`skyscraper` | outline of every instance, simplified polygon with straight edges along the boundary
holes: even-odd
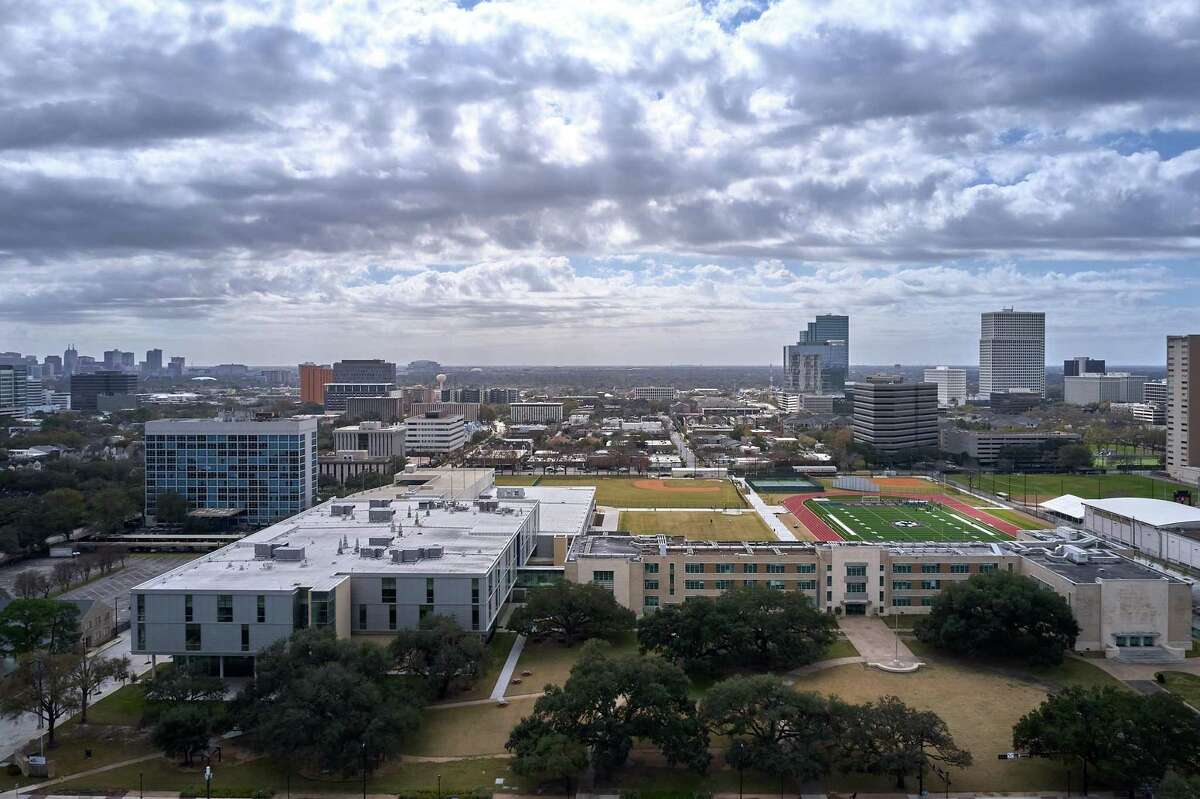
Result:
[[[979,348],[980,393],[986,395],[1017,389],[1033,391],[1045,397],[1045,312],[1016,311],[1010,308],[999,311],[981,313],[981,332]]]
[[[1190,434],[1192,430],[1200,431],[1200,385],[1192,373],[1194,365],[1200,365],[1200,335],[1167,336],[1167,426],[1166,465],[1168,474],[1175,479],[1190,483],[1200,482],[1200,442],[1191,438]]]
[[[0,417],[10,416],[15,417],[23,416],[26,412],[26,407],[28,403],[28,367],[23,364],[1,364],[0,369]]]
[[[914,449],[935,449],[938,445],[938,387],[931,382],[905,383],[903,377],[896,375],[877,375],[853,384],[853,441],[881,451],[891,452]]]
[[[151,376],[161,374],[163,367],[163,351],[160,349],[149,349],[146,354],[144,373]]]
[[[941,366],[932,369],[928,368],[924,370],[924,382],[937,384],[938,390],[938,405],[944,407],[956,407],[966,403],[966,373],[965,369]]]
[[[806,331],[801,331],[796,344],[784,346],[785,387],[796,392],[815,394],[840,391],[844,389],[849,363],[849,317],[844,315],[820,315],[812,322],[808,322]]]
[[[63,359],[63,369],[64,375],[68,377],[74,373],[77,367],[78,355],[77,351],[72,343],[64,352]]]
[[[76,374],[70,379],[71,408],[78,411],[91,412],[109,409],[113,406],[128,407],[136,407],[137,376],[116,371],[101,371],[91,374]]]
[[[385,361],[381,359],[353,359],[339,361],[333,364],[333,379],[327,382],[338,383],[395,383],[396,377],[396,368],[394,363]]]
[[[1079,356],[1064,361],[1064,377],[1075,377],[1087,374],[1102,374],[1106,372],[1106,364],[1104,359],[1093,359],[1087,356]]]
[[[170,358],[168,371],[173,378],[181,378],[185,370],[185,357],[181,356],[174,356]]]
[[[302,402],[314,404],[324,404],[324,385],[334,382],[332,369],[326,365],[318,365],[314,363],[302,363],[298,367]]]

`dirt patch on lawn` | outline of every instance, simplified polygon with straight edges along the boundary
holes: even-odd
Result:
[[[668,482],[661,479],[642,479],[633,481],[633,486],[639,489],[663,491],[677,493],[719,493],[721,489],[719,485],[682,485]]]

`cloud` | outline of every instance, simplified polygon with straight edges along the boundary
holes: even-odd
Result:
[[[0,14],[0,272],[19,286],[0,297],[0,319],[51,326],[93,317],[88,303],[108,303],[149,327],[165,316],[186,315],[204,324],[303,307],[322,318],[386,305],[396,317],[418,318],[439,304],[456,314],[461,336],[508,326],[661,331],[718,307],[738,340],[751,341],[752,318],[872,301],[890,309],[988,274],[1000,277],[971,301],[1011,294],[1014,285],[1088,292],[1072,275],[1116,275],[1123,297],[1164,297],[1130,279],[1145,264],[1189,262],[1200,243],[1200,60],[1200,9],[1194,3],[986,2],[689,2],[412,2],[154,4],[68,0],[54,5],[23,3]],[[815,282],[849,272],[866,276],[850,298]],[[1065,278],[1048,284],[1046,264],[1062,264]]]

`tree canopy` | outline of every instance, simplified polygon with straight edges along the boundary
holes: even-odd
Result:
[[[894,776],[898,788],[903,788],[907,777],[926,768],[930,764],[961,768],[972,764],[971,754],[957,746],[944,721],[935,712],[912,709],[895,696],[885,696],[874,702],[852,706],[843,738],[842,765],[845,770],[871,774],[884,774]]]
[[[453,618],[446,616],[430,616],[421,621],[419,628],[400,631],[390,645],[389,650],[400,672],[416,675],[421,678],[431,695],[443,699],[456,682],[470,684],[480,675],[486,661],[487,649],[478,635],[464,631]]]
[[[0,613],[0,655],[15,656],[37,650],[44,650],[60,653],[73,649],[79,641],[78,609],[74,604],[48,599],[29,598],[11,601]]]
[[[761,587],[745,587],[728,591],[717,597],[692,597],[677,605],[670,605],[644,617],[638,625],[638,640],[642,651],[654,651],[690,671],[713,672],[738,668],[772,669],[790,668],[816,661],[834,640],[836,623],[832,617],[820,611],[802,594]]]
[[[625,763],[635,739],[656,745],[671,765],[682,763],[701,772],[708,766],[708,737],[688,694],[689,680],[680,668],[658,658],[635,655],[613,655],[602,641],[588,642],[563,686],[549,685],[532,710],[513,730],[505,747],[516,756],[515,768],[533,768],[537,754],[552,745],[545,740],[554,735],[558,745],[567,746],[561,737],[590,751],[592,766],[603,776]]]
[[[508,625],[510,629],[534,638],[555,638],[571,644],[593,638],[610,639],[634,628],[636,614],[617,603],[611,591],[597,585],[578,583],[562,580],[551,584],[529,589],[525,606],[517,608],[512,615]]]
[[[1079,627],[1067,602],[1056,593],[1042,588],[1030,578],[1006,572],[974,575],[966,581],[948,584],[934,600],[931,613],[915,621],[914,632],[919,640],[958,654],[976,656],[1016,657],[1037,665],[1053,665],[1062,661],[1064,651],[1074,646]]]

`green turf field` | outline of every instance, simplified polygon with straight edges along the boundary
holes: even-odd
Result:
[[[881,505],[814,500],[805,504],[825,521],[832,529],[846,540],[872,542],[884,541],[909,542],[944,541],[980,541],[987,542],[1010,540],[1009,536],[943,505],[932,503],[924,505]]]
[[[1073,494],[1085,499],[1124,497],[1149,497],[1171,500],[1176,488],[1188,488],[1167,481],[1140,475],[1110,474],[1101,475],[1059,474],[983,474],[976,477],[974,485],[983,491],[992,493],[1001,492],[1008,494],[1011,499],[1018,502],[1027,500],[1031,505],[1066,494]],[[966,476],[957,475],[956,482],[968,483]],[[1191,489],[1195,497],[1199,493],[1193,485]]]

